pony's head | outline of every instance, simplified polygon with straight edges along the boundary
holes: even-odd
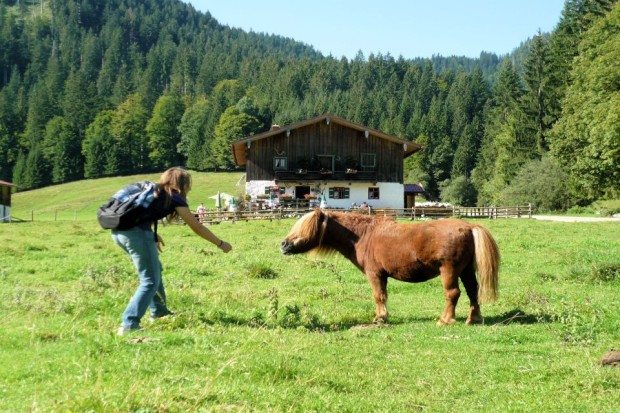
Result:
[[[298,254],[321,248],[327,222],[327,215],[318,208],[312,212],[306,214],[297,221],[281,244],[281,252],[284,254]]]

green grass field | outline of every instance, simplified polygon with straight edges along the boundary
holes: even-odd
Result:
[[[118,190],[125,185],[144,180],[158,181],[159,174],[149,174],[80,181],[13,194],[12,215],[17,218],[24,220],[31,220],[34,216],[34,221],[67,220],[85,220],[92,219],[98,206],[102,204]],[[219,191],[235,195],[245,191],[245,181],[240,181],[243,177],[244,173],[214,173],[192,172],[192,189],[188,198],[191,208],[195,209],[202,201],[207,208],[215,208],[215,201],[209,197],[215,195]]]
[[[620,224],[563,223],[516,220],[478,221],[490,229],[501,249],[500,298],[495,304],[484,305],[485,326],[464,326],[468,304],[464,293],[457,309],[458,325],[442,328],[434,324],[443,307],[442,289],[437,279],[418,285],[391,281],[389,287],[390,324],[381,328],[368,325],[374,314],[374,304],[365,277],[343,258],[282,257],[277,247],[294,220],[223,223],[211,229],[234,245],[234,251],[223,255],[184,226],[172,225],[159,229],[167,245],[162,257],[170,306],[177,313],[173,318],[159,320],[133,336],[116,337],[121,311],[138,283],[128,258],[112,242],[108,231],[101,230],[94,219],[94,208],[115,189],[118,182],[74,205],[86,205],[76,219],[0,224],[0,280],[5,287],[0,292],[0,411],[383,411],[576,411],[617,412],[620,405],[620,368],[600,366],[600,357],[611,348],[620,348]],[[15,213],[34,204],[53,210],[61,206],[33,192],[15,195]],[[92,182],[86,181],[72,189],[58,187],[58,203],[72,204]],[[227,182],[234,187],[234,174]]]

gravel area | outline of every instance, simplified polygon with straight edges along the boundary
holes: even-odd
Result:
[[[620,223],[620,217],[589,217],[567,216],[563,216],[541,215],[532,215],[533,219],[550,221],[567,222],[616,222]]]

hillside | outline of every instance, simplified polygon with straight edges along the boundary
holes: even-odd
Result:
[[[0,179],[12,181],[22,190],[93,178],[132,175],[179,165],[198,171],[234,171],[231,141],[267,130],[272,123],[287,124],[327,113],[422,144],[425,150],[406,160],[405,180],[422,183],[430,197],[465,205],[510,204],[528,202],[542,209],[563,209],[619,196],[620,167],[617,136],[615,99],[618,71],[607,62],[617,61],[619,6],[616,0],[567,0],[560,21],[552,33],[535,35],[506,59],[484,52],[478,59],[435,56],[431,59],[407,59],[378,54],[347,59],[322,56],[311,47],[293,39],[232,29],[179,0],[84,0],[77,2],[0,1]]]
[[[142,174],[129,176],[84,180],[17,193],[13,195],[12,216],[21,219],[30,219],[33,212],[35,221],[40,220],[53,220],[56,215],[58,219],[71,219],[94,219],[98,207],[102,204],[114,193],[124,185],[143,180],[158,180],[159,174]],[[244,180],[239,187],[237,183],[243,178],[243,173],[236,172],[224,173],[214,173],[192,172],[193,187],[188,197],[190,208],[195,209],[199,203],[204,202],[207,208],[215,208],[215,201],[208,197],[215,195],[218,191],[236,195],[240,190],[244,190]]]

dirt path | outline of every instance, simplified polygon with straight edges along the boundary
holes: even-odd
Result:
[[[586,217],[564,216],[540,215],[532,215],[533,219],[550,221],[567,222],[616,222],[620,223],[620,217]]]

